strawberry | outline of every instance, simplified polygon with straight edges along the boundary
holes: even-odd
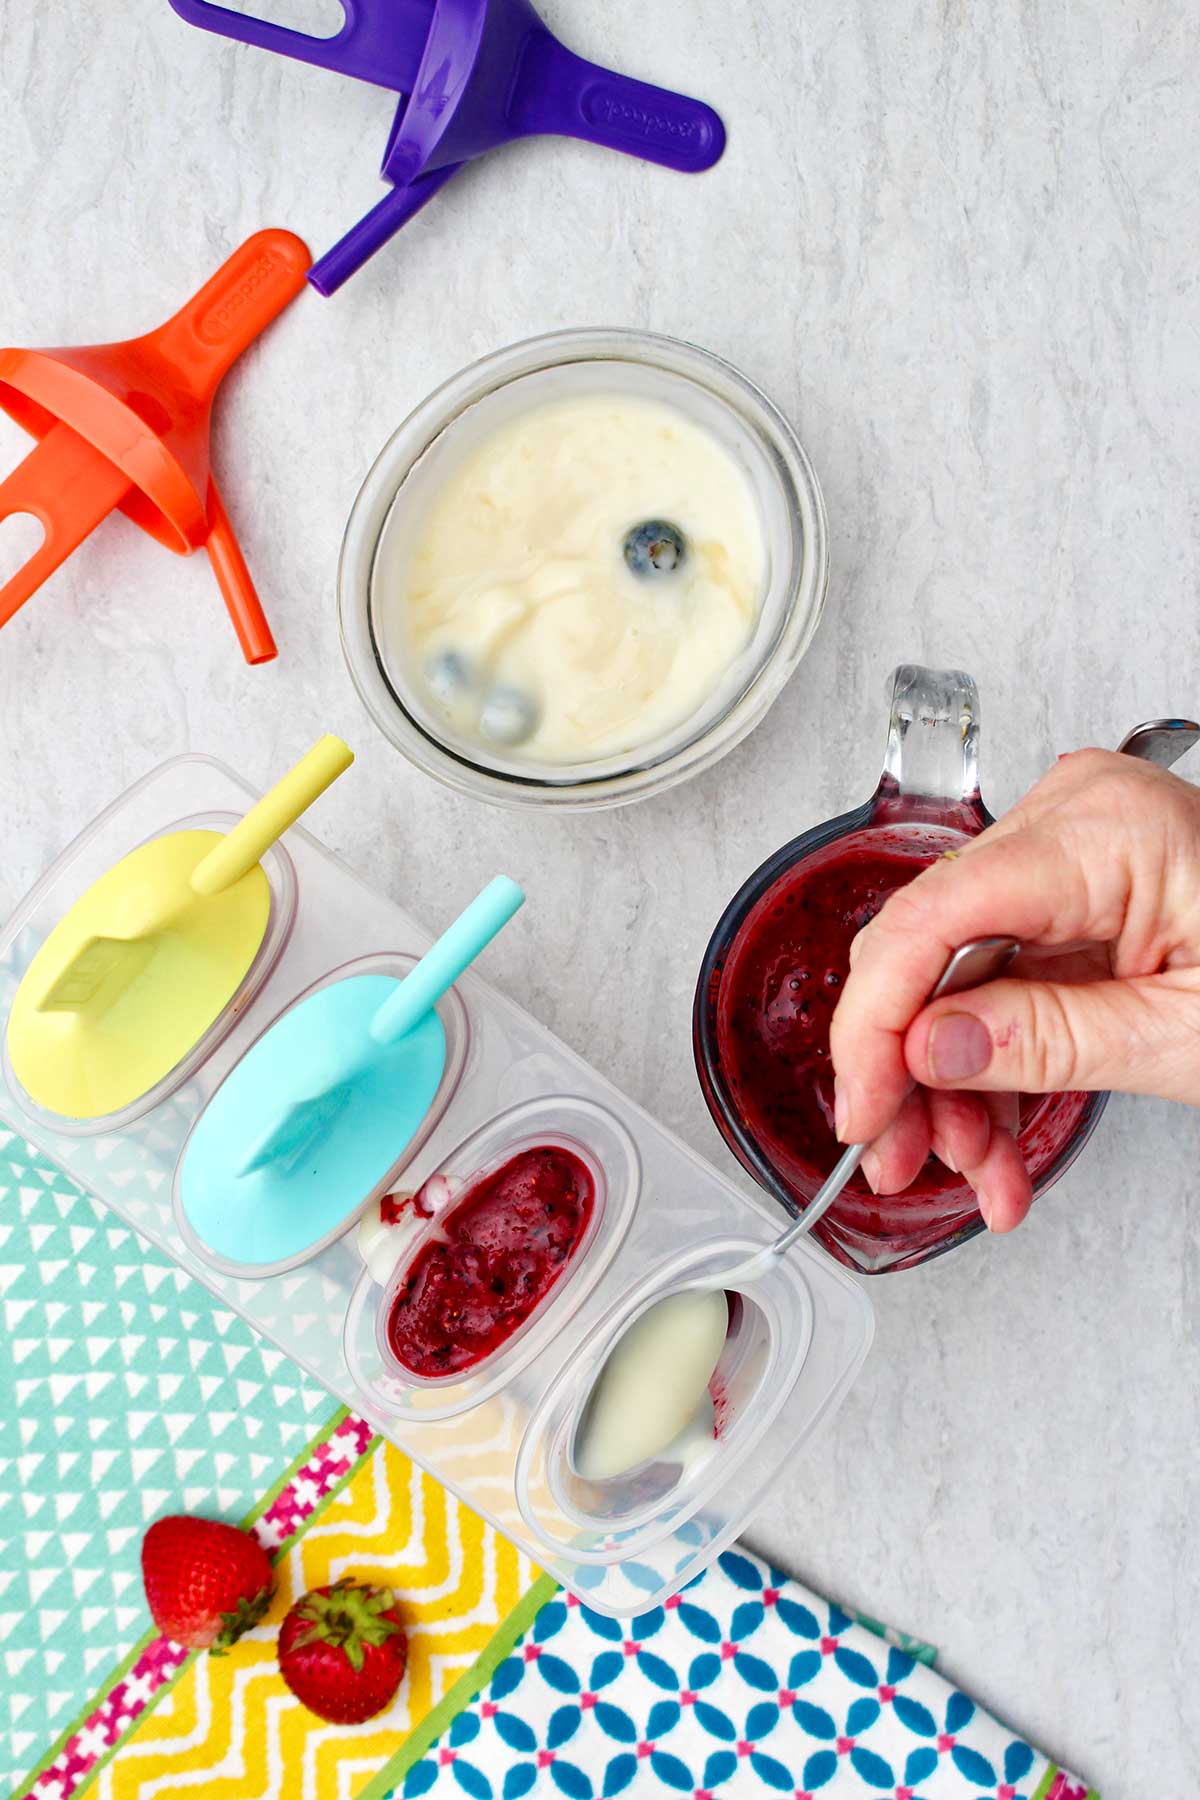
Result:
[[[360,1723],[383,1710],[397,1691],[406,1666],[407,1646],[391,1589],[362,1585],[345,1577],[335,1583],[306,1593],[290,1610],[280,1632],[278,1654],[284,1682],[305,1707],[330,1723]]]
[[[253,1536],[227,1523],[179,1515],[158,1519],[146,1533],[142,1546],[143,1581],[151,1614],[160,1633],[191,1649],[210,1648],[219,1653],[264,1617],[274,1591],[272,1569],[265,1551]]]

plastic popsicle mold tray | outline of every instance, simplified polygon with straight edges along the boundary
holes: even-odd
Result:
[[[410,1193],[436,1173],[463,1181],[537,1138],[543,1109],[545,1141],[578,1145],[603,1173],[603,1215],[595,1232],[516,1338],[446,1391],[395,1380],[381,1364],[377,1313],[386,1293],[365,1273],[352,1229],[287,1271],[254,1280],[222,1269],[180,1231],[173,1203],[174,1175],[187,1134],[224,1076],[262,1031],[301,993],[359,957],[416,957],[431,935],[296,826],[281,841],[297,886],[295,916],[260,984],[241,996],[152,1104],[85,1133],[30,1106],[5,1066],[0,1087],[0,1121],[30,1140],[65,1172],[168,1254],[319,1381],[590,1605],[616,1617],[645,1611],[682,1587],[748,1524],[756,1505],[847,1390],[870,1346],[873,1314],[862,1289],[818,1249],[797,1245],[780,1289],[748,1314],[731,1352],[732,1426],[695,1473],[656,1493],[610,1494],[591,1514],[557,1462],[600,1356],[658,1269],[682,1280],[709,1245],[766,1242],[779,1220],[710,1167],[511,1001],[469,972],[446,997],[465,1008],[465,1054],[458,1080],[444,1087],[393,1176],[395,1189]],[[91,824],[38,883],[0,933],[0,1025],[33,954],[78,893],[132,847],[185,819],[244,811],[253,794],[229,769],[206,757],[188,756],[161,765]]]

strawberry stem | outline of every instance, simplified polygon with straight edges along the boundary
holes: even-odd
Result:
[[[364,1646],[379,1646],[401,1629],[394,1620],[381,1616],[396,1604],[391,1589],[361,1586],[344,1576],[325,1593],[314,1591],[307,1595],[297,1611],[309,1627],[294,1640],[296,1649],[320,1642],[344,1650],[351,1667],[356,1673],[363,1667]]]
[[[222,1628],[211,1647],[211,1654],[222,1654],[247,1631],[260,1623],[265,1615],[275,1592],[274,1584],[268,1584],[251,1597],[241,1596],[238,1600],[236,1610],[221,1612]]]

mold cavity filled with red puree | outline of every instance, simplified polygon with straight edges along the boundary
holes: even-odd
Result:
[[[502,1346],[525,1322],[562,1275],[587,1233],[595,1202],[594,1180],[583,1161],[565,1147],[546,1145],[524,1150],[471,1185],[442,1221],[436,1237],[424,1243],[407,1269],[388,1319],[388,1343],[399,1362],[412,1373],[428,1378],[467,1371]]]

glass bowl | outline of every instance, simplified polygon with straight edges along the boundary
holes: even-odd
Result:
[[[561,332],[510,346],[460,372],[419,406],[385,445],[356,498],[343,540],[338,579],[340,633],[351,677],[376,726],[412,763],[459,792],[503,806],[577,810],[618,805],[659,793],[718,761],[759,723],[804,654],[819,622],[828,582],[828,529],[822,496],[809,459],[787,421],[761,392],[720,358],[682,342],[637,331],[597,330]],[[671,404],[711,431],[743,467],[758,503],[766,548],[766,570],[761,611],[750,643],[706,702],[675,730],[616,757],[568,765],[548,765],[456,738],[449,724],[432,714],[408,671],[383,607],[383,590],[404,566],[429,499],[464,455],[497,427],[533,405],[574,395],[615,392]]]

